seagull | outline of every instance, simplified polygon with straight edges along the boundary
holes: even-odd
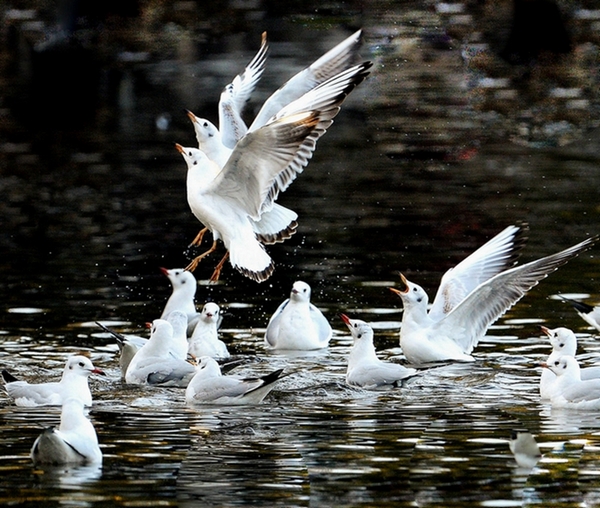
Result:
[[[226,359],[230,357],[230,354],[225,343],[218,338],[218,328],[220,321],[220,309],[217,303],[212,302],[208,302],[203,307],[200,318],[189,341],[188,352],[191,356],[198,358],[204,356],[209,356],[216,359]]]
[[[284,191],[309,162],[318,140],[332,123],[346,97],[368,74],[371,63],[365,62],[349,69],[328,80],[284,108],[262,127],[249,133],[238,142],[230,158],[222,169],[201,151],[176,144],[176,148],[182,155],[187,165],[187,199],[192,212],[205,227],[198,234],[191,245],[199,246],[207,229],[213,233],[213,243],[210,249],[194,259],[185,269],[193,272],[200,261],[215,250],[219,239],[223,241],[228,252],[215,269],[210,281],[216,281],[228,256],[232,266],[246,276],[258,282],[267,281],[274,269],[274,263],[261,244],[283,241],[295,233],[296,221],[273,206],[280,192]],[[263,214],[268,218],[263,225]]]
[[[283,368],[261,377],[244,379],[233,376],[223,376],[217,361],[207,355],[200,358],[196,369],[196,373],[186,389],[186,403],[190,405],[211,404],[234,405],[259,404],[275,386],[275,382],[280,379]]]
[[[31,384],[25,381],[18,380],[4,369],[2,375],[7,393],[14,401],[17,406],[30,407],[53,405],[62,405],[67,398],[78,398],[87,406],[92,406],[92,396],[88,384],[88,376],[93,373],[104,375],[104,372],[93,365],[90,359],[82,355],[75,355],[68,358],[60,381],[35,384]]]
[[[188,345],[187,334],[188,322],[187,317],[182,311],[174,310],[168,314],[166,321],[170,323],[173,329],[173,337],[170,343],[170,347],[168,352],[168,356],[175,359],[186,360],[188,351]],[[96,322],[97,325],[110,334],[116,339],[120,351],[119,364],[123,379],[125,378],[128,367],[132,359],[142,347],[149,343],[147,338],[135,335],[124,335],[110,328],[99,322]],[[151,328],[151,323],[146,325]]]
[[[589,248],[598,240],[597,235],[558,253],[518,266],[514,266],[518,252],[522,248],[524,226],[509,226],[444,275],[431,308],[428,313],[428,297],[423,289],[400,274],[405,290],[390,289],[402,299],[404,310],[400,334],[400,345],[408,361],[413,364],[446,361],[473,361],[472,351],[489,327],[494,322],[523,297],[527,291],[568,261]]]
[[[384,362],[377,357],[373,341],[373,329],[364,321],[351,319],[345,314],[340,315],[342,320],[350,330],[354,343],[349,356],[346,377],[347,384],[368,389],[374,389],[387,386],[399,386],[403,380],[415,375],[418,371],[413,368],[408,368],[396,363]]]
[[[265,343],[267,347],[280,350],[313,350],[326,348],[332,336],[332,329],[329,323],[320,310],[314,305],[310,303],[311,289],[309,285],[302,281],[297,281],[293,284],[290,296],[277,309],[268,322],[265,334]]]
[[[84,415],[84,404],[80,398],[68,398],[63,402],[59,428],[51,427],[45,429],[41,435],[36,438],[30,453],[31,458],[35,464],[55,465],[72,464],[97,464],[102,462],[102,453],[99,447],[97,435],[91,421]]]
[[[194,366],[184,360],[172,356],[171,351],[173,340],[173,327],[167,320],[155,319],[152,324],[151,334],[148,341],[135,355],[128,366],[125,377],[125,382],[129,384],[170,386],[185,387],[193,376],[195,372]]]
[[[551,370],[557,377],[552,396],[551,403],[553,408],[566,408],[594,410],[600,409],[600,379],[596,379],[582,380],[579,365],[576,359],[572,356],[568,355],[564,355],[552,364],[543,363],[542,366]]]
[[[573,331],[565,327],[550,329],[544,326],[540,326],[542,332],[547,335],[553,348],[552,352],[549,356],[545,363],[549,365],[558,365],[558,360],[563,356],[575,356],[577,347],[577,339]],[[543,369],[540,378],[540,395],[542,399],[551,399],[554,392],[554,388],[557,377],[550,369]],[[580,369],[581,377],[583,380],[594,379],[600,379],[600,366],[592,366]]]
[[[570,303],[574,308],[580,317],[596,330],[600,331],[600,306],[592,306],[585,303],[572,300],[562,297],[562,298]]]
[[[186,314],[188,321],[187,336],[191,334],[199,317],[194,300],[197,288],[197,283],[196,279],[192,273],[182,268],[167,269],[161,266],[160,270],[170,280],[172,287],[172,292],[167,301],[160,317],[162,319],[167,319],[167,316],[174,310],[179,310]]]
[[[513,453],[515,460],[520,467],[530,469],[534,467],[541,458],[542,456],[540,449],[535,439],[531,433],[522,431],[512,431],[509,443],[509,450]]]
[[[253,131],[263,126],[284,107],[333,76],[338,74],[356,63],[361,42],[362,30],[358,30],[312,64],[295,75],[267,99],[249,129],[241,118],[241,109],[248,99],[264,70],[267,53],[266,32],[263,36],[261,47],[242,75],[236,76],[231,84],[227,85],[221,95],[219,105],[219,129],[207,119],[197,117],[189,110],[187,114],[193,124],[199,148],[222,169],[230,156],[235,145],[248,131]]]

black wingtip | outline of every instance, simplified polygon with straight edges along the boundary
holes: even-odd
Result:
[[[581,302],[569,299],[561,296],[561,298],[571,304],[576,311],[584,314],[588,314],[594,310],[594,307],[588,304]]]
[[[5,383],[9,383],[18,381],[19,380],[7,371],[6,370],[2,370],[1,373],[3,379]]]
[[[276,381],[280,378],[282,374],[284,369],[279,369],[277,370],[272,372],[264,376],[260,376],[264,383],[263,386],[269,384],[270,384]]]

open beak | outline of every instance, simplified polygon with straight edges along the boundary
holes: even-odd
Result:
[[[177,143],[175,143],[175,147],[176,149],[180,154],[184,154],[185,152],[184,147],[181,145]]]
[[[188,117],[192,122],[193,123],[195,123],[197,117],[190,111],[186,111],[186,113]]]
[[[408,283],[407,279],[405,277],[401,272],[400,275],[401,281],[404,285],[406,287],[402,290],[401,290],[394,288],[389,288],[392,292],[400,296],[407,294],[409,290]]]
[[[544,326],[540,326],[541,331],[549,337],[550,337],[551,334],[550,329]]]
[[[168,276],[169,270],[167,268],[161,267],[159,268],[162,274],[166,276]]]
[[[347,326],[350,326],[350,318],[346,315],[342,313],[338,315]]]

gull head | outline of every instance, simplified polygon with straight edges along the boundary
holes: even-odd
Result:
[[[553,351],[559,351],[565,353],[563,354],[574,356],[576,352],[577,342],[576,336],[570,329],[563,327],[552,329],[542,326],[540,327],[543,333],[547,335],[553,348]]]
[[[192,272],[190,272],[182,268],[170,269],[165,268],[161,267],[160,270],[165,276],[167,276],[172,285],[174,289],[181,287],[186,287],[190,286],[194,288],[194,293],[197,286],[197,282]]]
[[[189,169],[195,166],[197,166],[209,160],[205,153],[197,148],[189,147],[184,147],[181,145],[176,143],[175,146],[176,150],[182,155]]]
[[[200,373],[205,376],[221,376],[221,371],[219,365],[216,360],[211,357],[207,356],[203,356],[198,359],[197,358],[196,373]]]
[[[311,290],[310,286],[306,283],[302,281],[296,281],[293,285],[290,296],[290,300],[297,302],[310,302]]]
[[[411,305],[421,305],[426,307],[428,303],[428,296],[422,287],[407,280],[403,274],[400,274],[401,281],[405,286],[405,290],[399,290],[395,288],[388,288],[394,293],[398,295],[402,299],[404,306]]]
[[[68,358],[65,368],[65,373],[71,373],[77,375],[81,375],[87,377],[93,373],[97,374],[106,375],[102,370],[95,367],[92,363],[90,359],[85,356],[81,355],[76,355]]]
[[[541,367],[547,368],[551,371],[558,376],[563,376],[574,377],[576,378],[580,376],[580,369],[579,365],[577,361],[573,356],[568,355],[564,355],[559,358],[551,363],[543,362]]]
[[[173,329],[171,324],[167,320],[161,319],[155,319],[151,325],[151,338],[157,337],[161,340],[172,338],[173,334]]]
[[[350,319],[346,314],[340,314],[340,317],[349,329],[354,340],[356,342],[361,339],[371,337],[372,339],[373,332],[372,328],[365,322],[361,320],[356,320]]]
[[[216,303],[212,302],[207,302],[204,306],[201,313],[202,320],[208,323],[213,322],[217,322],[219,318],[220,311],[220,307]]]
[[[213,123],[206,119],[197,117],[191,112],[187,110],[187,116],[192,122],[195,132],[197,140],[200,146],[205,142],[220,136],[219,130],[217,128]]]

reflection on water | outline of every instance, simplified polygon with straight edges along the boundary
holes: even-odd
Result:
[[[48,11],[2,11],[8,27],[2,32],[0,128],[1,252],[2,257],[0,366],[32,382],[59,377],[67,355],[84,350],[109,376],[90,380],[95,400],[90,413],[105,457],[101,469],[44,470],[33,467],[27,455],[41,428],[59,423],[59,409],[16,409],[5,396],[0,402],[0,503],[24,506],[190,506],[205,505],[330,506],[512,506],[553,502],[598,504],[598,414],[555,410],[539,401],[536,384],[549,347],[537,326],[569,326],[577,331],[583,363],[594,364],[598,349],[595,337],[558,294],[583,295],[591,304],[598,295],[599,259],[593,249],[544,280],[490,330],[476,350],[476,363],[433,366],[398,389],[375,393],[345,386],[344,378],[350,339],[337,313],[372,321],[381,358],[403,361],[398,343],[401,304],[386,288],[399,283],[398,270],[425,286],[431,297],[443,272],[508,224],[524,219],[532,225],[523,261],[558,251],[598,231],[598,143],[585,129],[598,126],[596,72],[598,55],[597,14],[578,1],[570,3],[566,18],[574,51],[554,59],[507,64],[498,57],[512,14],[495,3],[378,2],[363,11],[332,3],[331,10],[281,16],[258,3],[213,14],[209,23],[194,2],[175,2],[172,7],[140,2],[140,16],[122,13],[126,22],[98,10],[78,23],[104,16],[105,37],[88,46],[90,31],[76,32],[86,48],[106,59],[98,78],[98,102],[80,116],[66,110],[65,94],[55,95],[50,110],[65,112],[59,119],[27,108],[44,106],[50,88],[21,86],[36,69],[30,46],[49,41],[43,29]],[[283,367],[288,375],[260,407],[186,409],[182,390],[134,388],[121,383],[115,343],[92,324],[101,319],[124,333],[146,334],[144,323],[159,316],[170,289],[157,267],[187,264],[185,247],[199,229],[185,202],[185,168],[172,143],[194,142],[183,108],[213,119],[219,90],[255,53],[263,29],[270,31],[271,56],[255,102],[348,34],[339,21],[366,30],[363,56],[376,62],[371,77],[353,93],[306,170],[279,200],[299,213],[299,232],[288,242],[268,248],[278,266],[271,280],[259,286],[228,268],[217,286],[205,283],[213,264],[200,265],[197,304],[213,299],[224,308],[223,337],[232,353],[248,360],[235,372],[254,375]],[[312,285],[314,299],[335,328],[328,351],[296,355],[265,351],[262,337],[269,317],[299,278]],[[506,443],[513,429],[527,429],[537,437],[545,457],[531,472],[519,471]]]

